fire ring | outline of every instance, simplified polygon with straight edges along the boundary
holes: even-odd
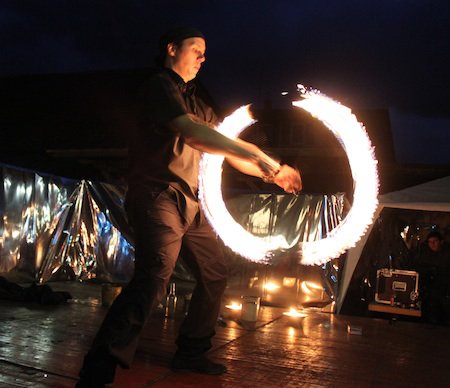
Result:
[[[303,99],[292,103],[295,107],[303,109],[319,120],[331,131],[341,144],[348,158],[354,183],[353,205],[341,223],[324,238],[317,241],[307,241],[295,243],[300,251],[302,264],[316,265],[325,263],[334,258],[338,257],[348,249],[356,244],[372,222],[378,203],[378,182],[377,163],[371,142],[363,125],[359,122],[349,108],[330,98],[316,90],[306,90],[299,85],[300,94]],[[199,198],[206,217],[225,244],[236,253],[252,261],[265,262],[277,251],[295,248],[288,244],[284,235],[261,237],[257,237],[245,230],[229,213],[224,203],[221,189],[223,157],[205,153],[202,157],[200,164],[199,189]],[[237,138],[241,132],[255,122],[249,113],[247,105],[235,111],[220,124],[217,130],[229,138]]]

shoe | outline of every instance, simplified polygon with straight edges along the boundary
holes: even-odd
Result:
[[[175,371],[190,371],[204,374],[213,375],[219,375],[223,374],[227,372],[227,368],[223,365],[212,361],[205,356],[203,356],[192,358],[183,357],[176,355],[173,359],[171,363],[171,369]]]

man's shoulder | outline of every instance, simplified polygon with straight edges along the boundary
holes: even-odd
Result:
[[[159,94],[172,94],[177,93],[177,87],[176,83],[163,69],[157,70],[150,74],[148,76],[141,86],[141,94],[150,94],[154,93]]]

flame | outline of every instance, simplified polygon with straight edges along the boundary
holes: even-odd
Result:
[[[242,308],[242,304],[240,304],[236,302],[232,301],[234,302],[230,302],[232,303],[228,305],[225,305],[225,307],[231,310],[241,310]]]
[[[268,281],[263,287],[266,291],[273,292],[281,288],[282,287],[278,284],[272,281]]]
[[[229,213],[223,200],[221,188],[223,156],[204,153],[200,163],[199,190],[199,197],[206,217],[226,245],[230,247],[233,251],[253,261],[264,261],[270,253],[278,249],[288,249],[292,247],[287,242],[285,237],[281,235],[262,237],[257,237],[246,230],[238,223],[234,219]],[[236,138],[243,130],[254,123],[255,121],[251,116],[247,105],[238,109],[225,119],[219,126],[217,130],[221,133],[232,138]]]
[[[378,203],[378,183],[377,162],[372,145],[365,129],[348,108],[317,91],[304,91],[302,95],[304,100],[292,102],[294,106],[302,108],[321,121],[335,136],[341,143],[347,155],[354,182],[353,204],[345,219],[323,239],[317,241],[301,243],[303,264],[321,264],[339,256],[357,243],[372,222]]]
[[[283,312],[283,315],[294,318],[303,318],[307,316],[307,315],[297,310],[297,309],[293,307],[292,306],[288,312]]]
[[[354,182],[353,205],[344,220],[323,239],[299,243],[302,264],[321,264],[339,256],[357,243],[372,222],[378,202],[378,184],[377,163],[372,145],[363,125],[359,123],[349,108],[316,91],[307,91],[299,86],[303,100],[293,102],[293,105],[303,109],[321,121],[332,132],[342,145],[347,155]],[[224,203],[221,189],[223,156],[204,153],[200,162],[199,197],[206,217],[225,244],[235,252],[253,261],[260,262],[266,261],[274,251],[292,248],[297,242],[289,244],[283,235],[261,237],[254,236],[237,223],[229,213]],[[227,117],[217,129],[221,133],[231,138],[235,138],[246,128],[255,122],[249,112],[248,106],[243,106]]]

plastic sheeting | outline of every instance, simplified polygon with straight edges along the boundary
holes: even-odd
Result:
[[[297,242],[310,241],[315,241],[323,238],[336,227],[343,218],[345,197],[343,193],[328,195],[248,194],[240,195],[227,201],[227,208],[234,218],[251,233],[258,236],[283,235],[289,244],[295,243],[293,248],[287,251],[280,251],[271,258],[271,268],[267,270],[247,271],[251,274],[249,283],[256,282],[255,291],[266,284],[274,282],[281,288],[271,293],[261,289],[261,294],[266,301],[275,303],[280,302],[286,304],[295,299],[298,304],[313,304],[324,305],[335,302],[338,290],[339,268],[338,259],[332,260],[321,266],[307,266],[299,264],[300,256]],[[294,276],[296,279],[293,287],[285,286]],[[307,286],[315,288],[314,292],[309,291]]]
[[[134,251],[132,243],[132,232],[129,228],[123,207],[125,188],[96,182],[67,180],[62,178],[42,175],[9,167],[2,167],[3,190],[0,195],[0,210],[2,214],[0,222],[0,273],[19,273],[25,279],[42,283],[52,280],[64,280],[73,279],[82,280],[95,279],[105,282],[126,282],[131,278],[134,265]],[[241,225],[256,235],[283,234],[288,241],[313,241],[324,237],[341,221],[343,212],[344,194],[325,195],[242,194],[227,200],[229,211]],[[320,275],[321,290],[328,296],[327,300],[335,300],[338,287],[338,266],[333,261],[315,269]],[[297,258],[298,252],[294,249],[274,256],[271,263],[273,267],[287,260],[294,263],[292,272],[296,275],[309,271],[302,271]],[[180,259],[174,276],[187,280],[193,280]],[[231,260],[233,267],[230,273],[237,273],[244,267],[243,260]],[[247,268],[255,263],[245,263],[246,273],[250,273]]]
[[[344,194],[326,195],[311,195],[305,194],[301,195],[267,194],[246,194],[228,200],[227,207],[235,219],[251,233],[258,236],[277,235],[284,235],[289,245],[297,241],[315,241],[323,238],[337,226],[342,219],[344,200]]]
[[[133,248],[118,227],[114,226],[113,221],[117,213],[125,231],[128,231],[121,215],[120,205],[121,195],[110,186],[83,181],[79,182],[56,177],[47,176],[3,166],[2,171],[3,188],[0,199],[0,210],[2,214],[0,222],[0,272],[5,273],[14,272],[20,274],[21,279],[37,281],[43,283],[51,279],[84,279],[98,278],[105,281],[125,281],[130,278],[133,268]]]

